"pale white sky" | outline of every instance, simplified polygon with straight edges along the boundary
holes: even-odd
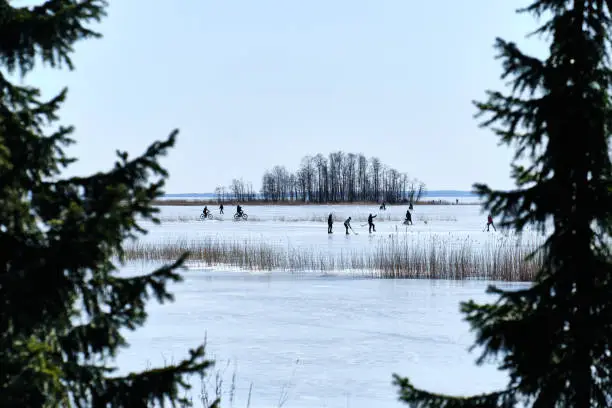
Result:
[[[509,174],[510,149],[497,146],[497,138],[489,131],[478,128],[471,99],[484,99],[486,88],[502,89],[500,62],[495,60],[492,45],[496,35],[525,45],[525,35],[536,27],[535,20],[512,12],[526,2],[480,0],[435,2],[396,0],[319,0],[299,1],[274,0],[110,1],[109,16],[97,27],[105,38],[79,43],[74,58],[76,71],[39,70],[25,80],[42,87],[49,94],[69,85],[69,98],[63,110],[63,123],[75,125],[78,144],[67,151],[80,159],[68,174],[85,174],[112,167],[116,148],[138,155],[153,141],[164,137],[174,128],[181,129],[177,145],[163,162],[171,173],[166,193],[212,192],[217,185],[228,185],[232,178],[243,178],[259,189],[264,170],[280,163],[295,171],[303,155],[341,150],[379,157],[384,163],[425,181],[430,189],[470,189],[473,182],[486,182],[499,189],[513,186]],[[543,52],[546,43],[529,39],[530,51]]]

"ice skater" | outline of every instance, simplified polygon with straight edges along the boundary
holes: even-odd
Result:
[[[330,213],[328,219],[328,234],[329,234],[333,233],[333,220],[332,213]]]
[[[369,233],[373,232],[372,231],[376,232],[374,222],[373,224],[373,219],[378,215],[372,215],[370,212],[368,219]]]
[[[221,203],[219,207],[220,214],[224,214],[224,210],[223,212],[224,207],[222,203]]]
[[[345,220],[344,224],[346,231],[346,235],[349,235],[349,229],[350,227],[351,231],[353,230],[350,224],[351,218],[352,217],[347,217],[349,218]]]
[[[411,225],[413,224],[411,214],[409,208],[406,213],[405,220],[404,219],[404,224],[406,225],[410,224]]]
[[[495,224],[494,226],[493,220],[491,214],[488,214],[486,227],[486,231],[489,232],[489,227],[492,226],[494,230],[495,231],[496,231]]]

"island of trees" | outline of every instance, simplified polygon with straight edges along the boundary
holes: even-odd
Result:
[[[214,191],[220,201],[233,200],[244,202],[254,201],[285,202],[290,201],[324,203],[337,202],[363,202],[414,203],[424,196],[426,185],[422,181],[409,177],[407,173],[403,173],[382,163],[380,159],[373,157],[369,159],[360,153],[347,153],[338,150],[326,156],[320,153],[303,157],[297,171],[291,172],[284,166],[277,165],[263,173],[261,193],[256,195],[251,183],[235,178],[229,187],[218,186]]]

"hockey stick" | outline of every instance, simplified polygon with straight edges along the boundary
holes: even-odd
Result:
[[[363,227],[369,225],[369,221],[368,223],[362,224],[359,226]],[[379,214],[377,214],[372,218],[374,218]]]

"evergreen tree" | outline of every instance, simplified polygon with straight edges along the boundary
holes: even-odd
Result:
[[[472,397],[458,398],[418,390],[405,378],[394,376],[400,391],[400,399],[413,407],[514,407],[522,404],[538,407],[611,407],[612,402],[612,259],[610,247],[612,231],[612,184],[610,152],[610,133],[612,126],[612,111],[609,94],[612,77],[609,58],[612,2],[601,0],[535,0],[527,7],[518,11],[549,18],[536,32],[551,39],[548,58],[542,60],[523,54],[514,43],[497,39],[496,46],[503,61],[503,78],[512,78],[512,92],[508,95],[490,91],[487,103],[476,103],[480,113],[489,116],[482,126],[491,126],[503,143],[517,147],[512,173],[517,189],[508,192],[494,191],[485,185],[475,184],[476,191],[485,199],[484,207],[502,218],[502,225],[520,231],[530,224],[542,229],[547,221],[553,223],[551,234],[539,250],[544,254],[544,263],[533,284],[526,290],[506,291],[493,287],[488,290],[499,297],[494,304],[478,305],[471,301],[462,305],[462,311],[477,335],[476,344],[484,350],[477,363],[497,356],[501,368],[509,373],[509,384],[501,391]]]
[[[135,330],[146,321],[145,301],[152,295],[162,302],[173,298],[166,288],[167,283],[182,280],[177,271],[185,257],[146,275],[128,278],[118,275],[114,259],[122,259],[121,246],[125,239],[143,231],[136,219],[156,220],[152,199],[160,196],[167,173],[157,162],[174,144],[177,130],[167,140],[152,144],[142,156],[129,161],[126,153],[118,152],[119,158],[112,170],[87,177],[60,178],[61,173],[73,160],[64,154],[63,148],[71,142],[72,127],[56,126],[58,109],[66,96],[66,89],[49,101],[42,101],[38,88],[14,85],[8,77],[14,74],[25,75],[34,68],[36,58],[53,67],[72,66],[70,59],[73,44],[82,39],[100,37],[85,25],[103,18],[106,2],[99,0],[50,0],[37,7],[12,7],[7,0],[0,0],[0,407],[55,407],[59,406],[96,407],[146,407],[157,402],[189,404],[181,395],[188,388],[187,375],[202,374],[211,363],[205,359],[203,346],[191,351],[188,358],[178,364],[123,376],[113,375],[112,358],[127,344],[119,330]]]

